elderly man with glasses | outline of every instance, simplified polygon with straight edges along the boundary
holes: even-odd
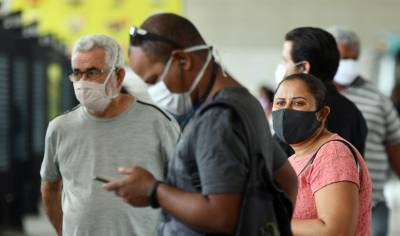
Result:
[[[73,72],[70,77],[75,93],[80,105],[71,111],[56,118],[49,123],[46,136],[45,154],[41,169],[43,202],[49,219],[59,235],[108,235],[153,235],[159,213],[143,208],[131,208],[103,189],[101,183],[120,176],[116,171],[119,166],[134,165],[144,166],[160,179],[164,179],[167,162],[173,153],[180,134],[180,129],[174,119],[153,105],[142,102],[131,95],[120,93],[124,78],[123,59],[120,46],[111,38],[103,35],[91,35],[80,38],[74,46],[71,59]]]

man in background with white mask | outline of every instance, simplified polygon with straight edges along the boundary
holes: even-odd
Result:
[[[360,52],[360,42],[358,36],[353,32],[347,29],[339,27],[332,27],[329,31],[333,34],[336,39],[341,58],[338,70],[335,76],[334,82],[337,88],[342,94],[355,103],[362,113],[367,122],[368,131],[364,156],[373,182],[372,234],[374,236],[382,236],[388,234],[389,210],[385,202],[383,191],[384,185],[387,181],[390,167],[400,176],[400,122],[394,106],[390,99],[382,94],[373,84],[361,77],[359,69],[358,60]]]
[[[158,221],[159,212],[148,209],[136,209],[131,208],[104,190],[101,183],[93,178],[105,181],[119,176],[115,169],[121,166],[137,164],[147,167],[158,178],[163,179],[166,173],[167,160],[171,157],[180,134],[179,126],[171,117],[156,107],[140,101],[134,97],[120,92],[125,73],[123,66],[123,55],[120,47],[115,40],[107,36],[101,35],[90,35],[79,38],[72,51],[71,61],[73,73],[69,76],[80,104],[77,108],[56,118],[50,122],[47,130],[45,146],[45,154],[41,169],[43,202],[48,216],[58,235],[73,236],[107,236],[150,235],[154,234],[155,226]]]
[[[268,169],[274,169],[278,181],[287,192],[292,202],[296,198],[297,186],[296,177],[284,154],[272,139],[260,104],[250,93],[228,74],[223,69],[215,60],[212,54],[211,46],[207,45],[195,26],[185,18],[174,14],[164,13],[151,16],[144,21],[140,28],[132,27],[130,33],[131,40],[130,57],[130,66],[149,86],[149,93],[155,103],[180,118],[180,123],[184,130],[175,155],[169,165],[167,181],[162,183],[146,169],[139,166],[127,167],[119,170],[127,176],[107,184],[105,188],[117,194],[135,207],[149,206],[163,209],[163,216],[158,229],[158,235],[180,235],[191,236],[232,234],[237,229],[243,194],[245,188],[250,159],[248,151],[250,145],[255,149],[265,147],[268,153],[266,162],[272,161],[273,165],[269,165]],[[257,121],[255,125],[265,131],[253,135],[258,142],[253,144],[248,142],[244,125],[232,108],[220,106],[211,107],[208,105],[223,100],[239,101],[246,104],[246,112]]]
[[[332,109],[327,120],[327,126],[328,130],[338,134],[354,145],[362,155],[364,153],[364,149],[367,130],[366,123],[361,113],[353,103],[338,92],[332,82],[339,63],[339,52],[334,37],[329,33],[323,29],[312,27],[300,27],[289,31],[285,36],[285,41],[283,45],[282,56],[283,61],[277,68],[275,75],[275,80],[278,84],[286,76],[296,73],[308,73],[313,75],[323,81],[328,91],[326,104]],[[293,154],[293,150],[287,144],[280,140],[275,136],[289,156]]]

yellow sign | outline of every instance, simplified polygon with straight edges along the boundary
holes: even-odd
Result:
[[[179,14],[182,12],[182,5],[181,0],[12,0],[11,6],[12,10],[22,10],[23,13],[22,18],[24,23],[30,23],[33,21],[39,21],[39,34],[52,34],[55,36],[69,47],[73,44],[78,37],[87,34],[104,34],[109,35],[114,38],[121,44],[124,49],[128,48],[129,30],[130,25],[139,25],[150,15],[159,12],[171,12]]]
[[[47,74],[48,82],[47,80],[48,88],[48,114],[49,120],[53,119],[55,117],[60,114],[61,110],[61,93],[60,95],[61,87],[61,82],[63,74],[62,73],[62,69],[61,65],[55,63],[51,63],[47,68]]]

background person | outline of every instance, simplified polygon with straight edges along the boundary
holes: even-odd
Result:
[[[361,113],[353,103],[338,92],[332,82],[337,70],[340,56],[334,37],[329,33],[323,29],[311,27],[300,27],[289,31],[285,36],[282,53],[282,64],[278,65],[276,73],[276,81],[280,82],[284,77],[294,73],[306,73],[314,75],[324,83],[327,89],[327,98],[326,102],[331,111],[327,121],[327,127],[330,131],[338,134],[354,145],[362,155],[364,153],[365,141],[367,133],[367,128],[366,123]],[[289,156],[294,153],[290,146],[277,139],[285,150]]]
[[[372,178],[373,186],[372,228],[372,236],[387,235],[390,214],[383,191],[385,183],[389,180],[389,172],[391,167],[397,175],[400,176],[400,121],[396,110],[391,100],[380,92],[374,85],[363,78],[360,74],[358,63],[361,47],[359,38],[355,33],[347,29],[339,27],[334,27],[329,30],[335,37],[341,57],[339,67],[334,79],[335,84],[338,90],[358,107],[362,113],[367,123],[368,131],[364,156]]]

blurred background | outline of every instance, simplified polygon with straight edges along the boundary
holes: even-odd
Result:
[[[362,41],[361,64],[362,75],[374,83],[385,94],[390,96],[393,88],[400,80],[400,2],[396,0],[335,0],[305,0],[301,1],[289,0],[86,0],[0,0],[0,228],[8,229],[6,235],[36,235],[45,236],[54,234],[41,209],[39,188],[40,182],[39,170],[43,153],[45,132],[49,120],[77,105],[72,86],[67,77],[70,71],[69,51],[74,41],[81,35],[95,33],[107,34],[117,39],[126,52],[128,47],[128,30],[131,25],[139,25],[148,16],[157,12],[165,11],[178,13],[190,19],[198,28],[208,43],[218,49],[221,59],[227,70],[255,95],[259,96],[259,87],[264,86],[274,89],[274,74],[276,66],[281,60],[281,50],[285,33],[298,26],[313,26],[325,28],[338,25],[347,27],[354,30]],[[400,226],[394,223],[400,221],[400,185],[398,179],[394,178],[386,186],[386,196],[392,211],[390,235],[400,235]],[[125,83],[126,89],[144,99],[148,99],[144,86],[133,72],[128,72]]]

